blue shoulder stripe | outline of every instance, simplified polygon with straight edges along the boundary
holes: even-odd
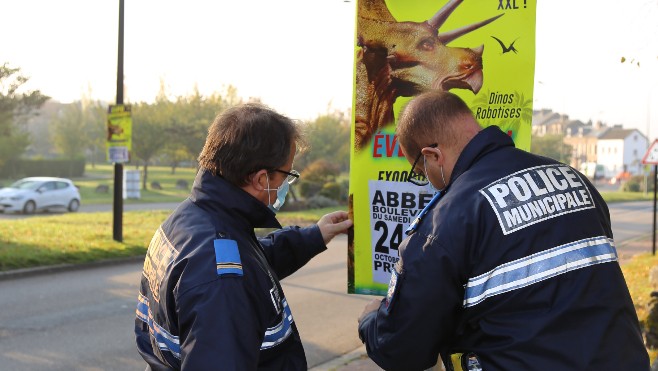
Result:
[[[214,245],[216,260],[216,270],[218,275],[233,275],[242,276],[243,274],[242,266],[239,252],[236,240],[222,239],[214,239]]]

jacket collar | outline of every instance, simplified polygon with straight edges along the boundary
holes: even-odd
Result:
[[[203,209],[214,214],[221,212],[238,217],[252,228],[281,228],[280,224],[276,218],[274,213],[268,207],[245,191],[229,182],[221,176],[215,176],[207,170],[200,169],[196,176],[190,197],[193,202]]]
[[[458,177],[472,166],[481,158],[491,152],[504,147],[514,147],[514,143],[510,136],[502,132],[498,126],[492,125],[482,130],[472,138],[470,142],[465,146],[456,163],[450,180],[450,184],[454,183]]]

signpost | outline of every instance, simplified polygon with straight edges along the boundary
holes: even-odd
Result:
[[[653,214],[652,244],[652,254],[655,255],[656,249],[656,211],[657,207],[658,173],[657,175],[658,167],[658,140],[655,140],[649,147],[646,153],[643,158],[642,163],[654,165],[653,176],[654,185]]]
[[[116,161],[114,167],[113,222],[113,239],[119,242],[123,242],[122,231],[123,207],[123,161]],[[124,0],[119,0],[119,21],[118,44],[117,84],[116,105],[123,106],[123,68],[124,46]]]

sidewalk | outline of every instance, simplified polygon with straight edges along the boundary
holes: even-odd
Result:
[[[313,367],[308,371],[341,371],[345,370],[360,371],[378,371],[382,369],[376,365],[373,361],[368,358],[365,347],[364,345],[347,354],[320,365]]]
[[[320,365],[311,368],[310,371],[378,371],[383,370],[367,357],[365,346],[361,346],[351,352]],[[652,234],[645,235],[626,241],[617,246],[619,257],[619,263],[623,264],[631,259],[633,255],[644,253],[651,253],[652,249]]]

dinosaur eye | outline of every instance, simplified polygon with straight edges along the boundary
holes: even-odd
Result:
[[[421,41],[419,44],[419,48],[422,50],[426,51],[430,51],[434,50],[435,46],[435,40],[431,38],[427,38],[422,40]]]

